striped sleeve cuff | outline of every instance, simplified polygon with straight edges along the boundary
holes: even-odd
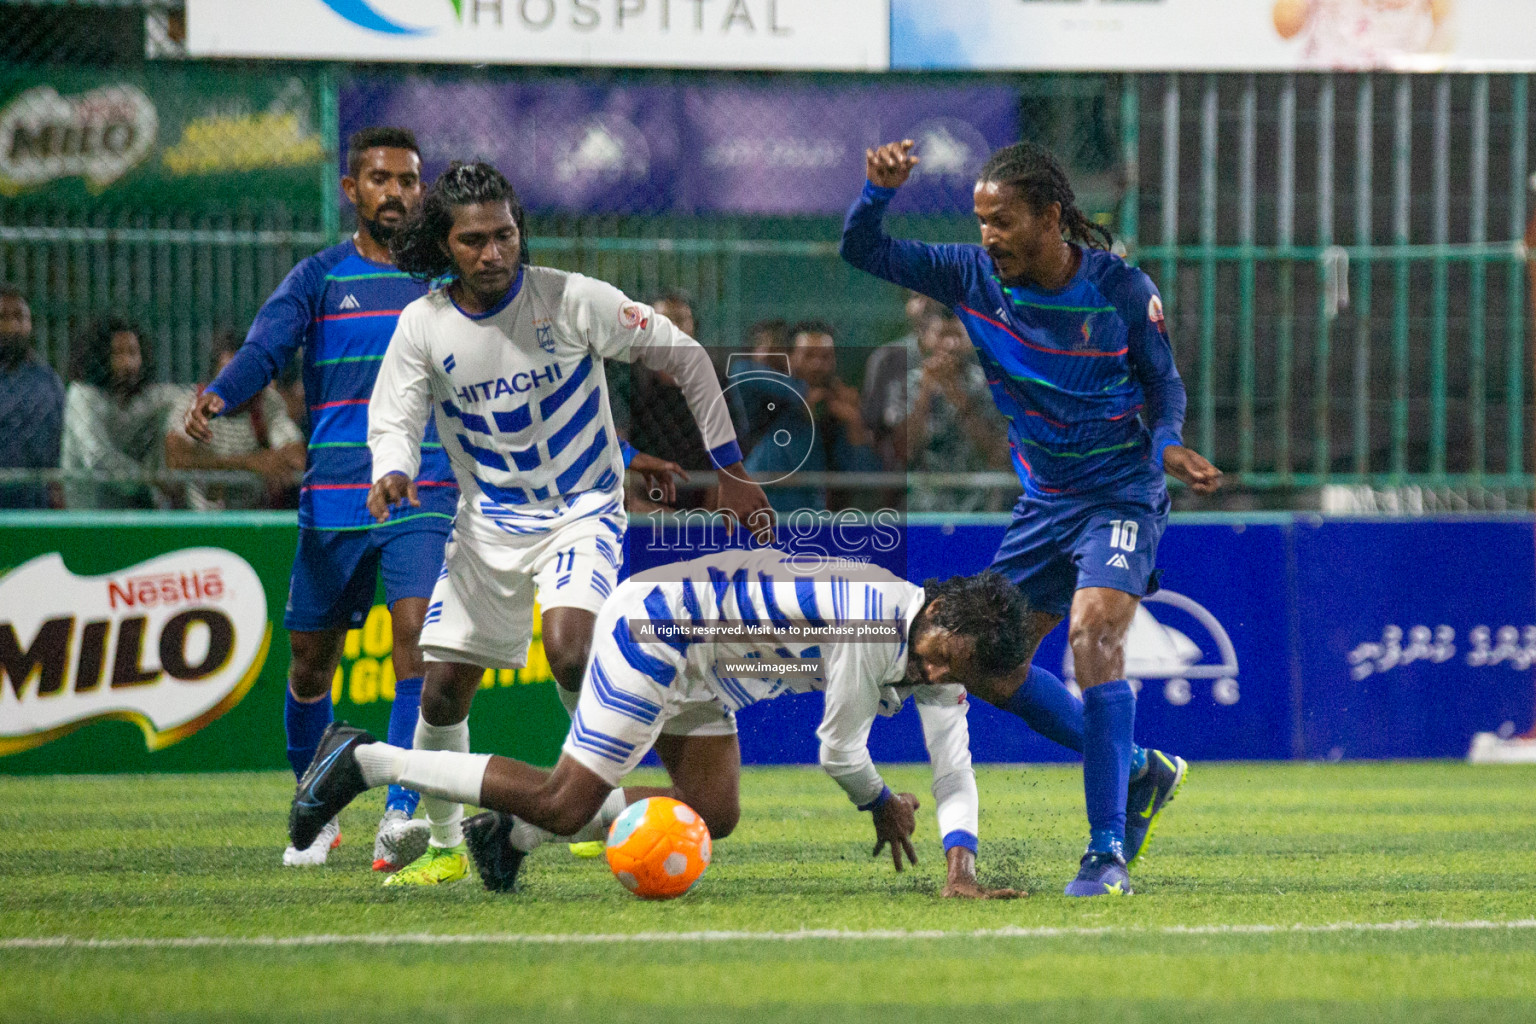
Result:
[[[620,439],[620,448],[625,468],[629,468],[636,454],[636,450],[629,442]]]

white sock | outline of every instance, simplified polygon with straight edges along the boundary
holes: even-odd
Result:
[[[433,751],[412,750],[404,752],[403,765],[398,773],[398,780],[401,785],[422,793],[424,800],[429,795],[444,801],[451,801],[462,811],[462,803],[479,804],[482,783],[492,755],[476,754],[439,750]]]
[[[404,764],[404,756],[409,751],[381,742],[359,745],[355,750],[355,755],[363,776],[365,784],[372,788],[396,783]]]
[[[422,807],[431,829],[431,845],[439,847],[455,847],[464,841],[461,824],[463,817],[462,802],[428,795],[423,791]],[[413,739],[413,749],[420,751],[450,751],[464,753],[469,752],[469,737],[467,720],[444,726],[433,726],[419,716]],[[477,788],[471,800],[478,800]]]
[[[623,811],[627,805],[623,790],[615,789],[609,794],[592,820],[572,835],[563,839],[570,842],[586,842],[604,839],[611,824]],[[509,837],[511,845],[524,852],[530,852],[545,843],[561,838],[518,817]]]
[[[609,827],[623,812],[627,805],[623,789],[619,788],[612,791],[604,801],[598,812],[590,822],[571,837],[570,842],[583,842],[606,839]]]
[[[573,717],[580,697],[580,690],[569,690],[556,682],[557,695],[569,716]]]

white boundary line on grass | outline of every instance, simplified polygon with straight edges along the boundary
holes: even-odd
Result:
[[[638,942],[793,942],[814,940],[859,941],[1089,937],[1124,935],[1253,935],[1392,932],[1423,930],[1536,930],[1536,918],[1503,921],[1418,919],[1378,922],[1337,922],[1322,924],[1253,924],[1137,927],[1005,927],[964,931],[886,929],[882,930],[718,931],[548,934],[530,933],[440,934],[428,933],[321,934],[296,936],[211,936],[115,938],[96,939],[67,936],[0,938],[0,949],[108,949],[271,948],[332,946],[572,945],[596,945]]]

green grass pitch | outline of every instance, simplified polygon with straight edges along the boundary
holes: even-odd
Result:
[[[521,894],[493,897],[472,881],[437,890],[384,889],[368,867],[381,796],[371,793],[343,815],[344,844],[320,870],[279,866],[291,779],[281,774],[0,779],[0,1021],[104,1020],[633,1022],[923,1021],[1182,1022],[1528,1021],[1536,1019],[1535,768],[1432,764],[1196,764],[1135,876],[1137,896],[1074,901],[1059,894],[1075,867],[1084,831],[1078,770],[1066,767],[981,767],[983,880],[1027,887],[1034,895],[1018,902],[962,903],[938,899],[943,867],[928,799],[919,817],[919,868],[899,875],[869,855],[873,829],[817,769],[747,769],[739,831],[716,846],[714,865],[690,894],[672,903],[646,904],[625,893],[600,861],[575,860],[561,847],[545,848],[527,862]],[[926,794],[925,765],[889,769],[892,786]],[[41,944],[48,938],[136,940],[134,945]],[[401,941],[412,933],[466,937],[462,943]],[[529,936],[582,936],[577,942],[528,941]],[[808,929],[847,935],[786,937]]]

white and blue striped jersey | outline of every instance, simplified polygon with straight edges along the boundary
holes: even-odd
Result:
[[[664,317],[603,282],[550,268],[525,266],[501,304],[481,315],[466,314],[443,288],[435,290],[405,307],[378,376],[368,414],[373,481],[391,472],[415,474],[423,434],[430,412],[461,489],[462,503],[510,534],[543,533],[573,519],[617,508],[622,499],[623,462],[606,392],[604,360],[640,361],[677,379],[717,466],[741,459],[734,432],[707,352]]]
[[[895,715],[909,695],[918,707],[932,767],[939,822],[946,848],[958,843],[975,849],[977,798],[968,740],[966,691],[959,684],[913,684],[908,678],[908,633],[925,600],[923,589],[876,566],[853,562],[832,563],[766,548],[725,551],[637,574],[614,591],[601,616],[628,665],[665,686],[708,691],[734,710],[790,692],[825,691],[825,707],[818,733],[821,764],[861,809],[872,805],[885,788],[867,748],[868,735],[876,715]],[[635,641],[637,621],[706,625],[727,622],[769,627],[760,637],[689,641],[685,639]],[[822,675],[734,676],[718,671],[722,663],[766,660],[820,659]],[[795,640],[795,629],[844,626],[857,621],[893,624],[895,640]],[[616,688],[610,699],[626,699]]]

